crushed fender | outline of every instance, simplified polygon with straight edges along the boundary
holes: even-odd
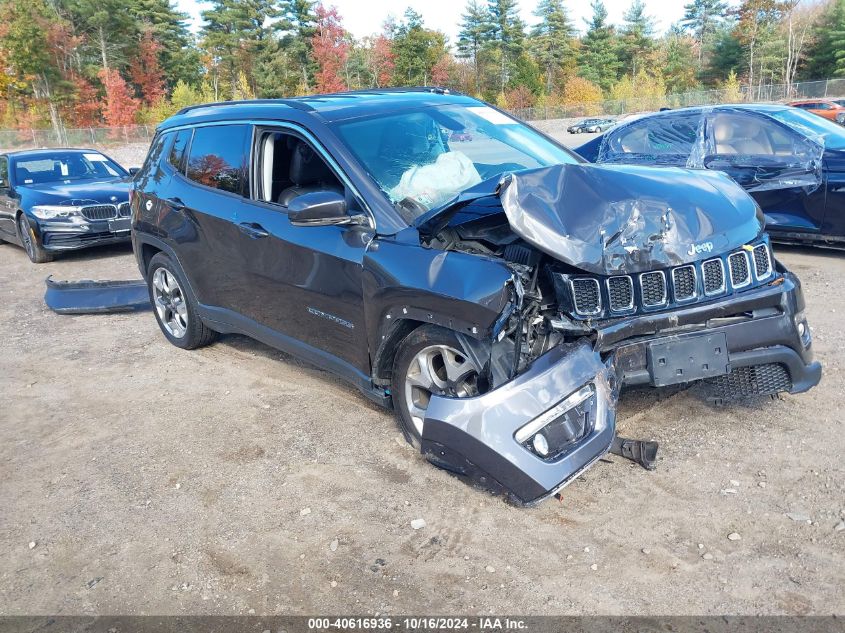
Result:
[[[151,309],[147,284],[142,280],[133,280],[121,281],[107,280],[55,281],[49,275],[45,281],[46,287],[45,302],[50,309],[60,314],[95,314],[129,312]]]

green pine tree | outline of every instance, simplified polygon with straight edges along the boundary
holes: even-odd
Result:
[[[574,29],[568,18],[562,0],[541,0],[535,13],[540,18],[540,22],[532,29],[531,37],[534,56],[545,75],[545,93],[549,94],[563,87],[566,63],[573,58],[573,43]]]
[[[617,37],[614,27],[608,23],[608,12],[601,0],[592,0],[593,17],[587,22],[588,29],[581,42],[581,49],[578,74],[582,77],[601,87],[603,91],[607,92],[617,80],[620,64],[617,54]]]

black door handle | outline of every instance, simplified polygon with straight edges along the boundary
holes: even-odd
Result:
[[[180,198],[174,197],[175,198],[166,199],[165,201],[168,206],[174,211],[181,211],[185,209],[186,205],[182,202]]]
[[[245,222],[239,224],[238,227],[241,232],[253,239],[263,238],[268,236],[269,232],[263,228],[260,224]]]

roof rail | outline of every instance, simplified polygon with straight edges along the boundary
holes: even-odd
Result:
[[[250,100],[237,100],[212,102],[188,106],[179,110],[174,116],[178,116],[197,109],[208,107],[230,105],[259,105],[263,104],[278,105],[285,105],[302,110],[314,110],[309,106],[291,99],[252,99]]]
[[[342,92],[307,95],[299,97],[271,99],[261,99],[222,101],[193,105],[182,108],[174,116],[181,115],[200,108],[227,105],[245,105],[268,104],[284,105],[301,110],[311,111],[315,110],[305,102],[310,99],[314,99],[360,95],[366,94],[417,92],[425,92],[446,95],[452,94],[462,96],[464,94],[445,87],[437,86],[412,86],[406,87],[376,88]]]

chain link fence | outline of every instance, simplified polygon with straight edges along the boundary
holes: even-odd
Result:
[[[609,100],[568,105],[536,107],[511,110],[512,114],[526,121],[536,121],[602,115],[618,116],[627,113],[658,110],[663,107],[676,108],[690,106],[713,105],[740,100],[748,102],[772,102],[806,98],[845,97],[845,79],[826,80],[785,84],[768,84],[751,87],[743,86],[739,95],[729,90],[709,90],[673,94],[657,97],[646,97],[623,100]],[[148,125],[136,126],[63,129],[58,135],[53,129],[0,130],[0,148],[5,151],[42,147],[79,147],[106,148],[136,144],[149,144],[156,128]]]
[[[9,151],[13,150],[46,147],[88,147],[105,148],[140,143],[148,144],[151,140],[155,130],[154,126],[142,125],[135,126],[86,128],[70,128],[64,129],[58,134],[52,129],[0,130],[0,148]]]
[[[628,113],[654,111],[664,107],[675,108],[693,106],[714,105],[739,101],[748,102],[771,102],[793,100],[808,98],[845,97],[845,78],[787,84],[767,84],[751,87],[742,85],[739,95],[733,90],[710,90],[679,93],[656,97],[645,97],[622,100],[608,100],[568,105],[524,108],[510,111],[516,116],[524,120],[533,121],[552,119],[563,119],[587,116],[607,115],[616,116]]]

